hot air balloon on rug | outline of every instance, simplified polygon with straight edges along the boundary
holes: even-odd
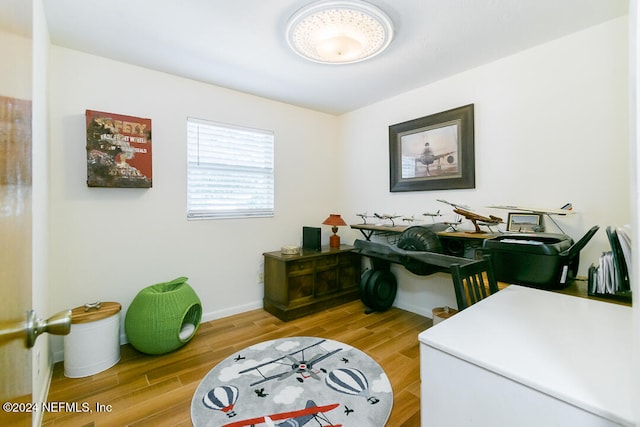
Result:
[[[206,407],[226,413],[228,417],[234,417],[236,414],[233,408],[239,396],[239,391],[237,387],[230,385],[225,386],[219,386],[214,388],[207,392],[203,398],[203,402]]]
[[[368,394],[369,385],[367,378],[360,370],[353,368],[340,368],[331,371],[326,377],[325,381],[328,387],[338,392],[345,394],[364,397],[372,404],[376,404],[380,400]]]

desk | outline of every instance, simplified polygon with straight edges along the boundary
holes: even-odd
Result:
[[[435,233],[442,244],[443,254],[429,255],[431,254],[407,256],[399,255],[400,250],[395,253],[391,250],[379,250],[377,255],[375,251],[362,251],[363,255],[372,257],[373,269],[388,269],[388,262],[402,264],[410,271],[419,275],[428,275],[438,271],[448,272],[450,263],[465,263],[464,259],[476,259],[475,251],[483,245],[484,240],[497,236],[500,233],[480,233],[460,231],[439,231]],[[384,249],[382,244],[369,243],[372,235],[398,235],[410,227],[406,226],[397,226],[358,224],[349,227],[360,230],[366,238],[366,243],[360,245],[356,243],[356,247],[378,246]],[[588,295],[586,279],[580,280],[576,278],[569,283],[565,288],[552,290],[554,292],[629,306],[632,302]]]
[[[363,235],[365,239],[369,241],[372,235],[392,235],[399,234],[406,230],[409,226],[398,226],[384,225],[362,224],[349,225],[353,229],[358,229]]]
[[[385,235],[400,234],[411,226],[382,225],[366,224],[351,224],[350,228],[359,230],[368,241],[372,235]],[[440,231],[436,233],[440,236],[456,238],[475,239],[486,239],[498,235],[498,233],[477,233],[473,231]],[[416,226],[422,226],[437,225],[435,224],[417,224]]]
[[[520,286],[512,285],[470,307],[420,334],[421,404],[422,426],[595,426],[634,425],[633,376],[628,370],[633,366],[631,338],[633,331],[632,311],[630,307],[564,295]]]
[[[475,259],[475,249],[482,247],[484,240],[499,235],[496,233],[476,233],[472,231],[434,231],[438,237],[442,245],[444,254]],[[391,236],[397,238],[411,226],[380,225],[365,224],[355,224],[349,226],[353,229],[358,229],[368,242],[373,235],[387,237]],[[434,230],[446,228],[445,224],[422,224],[425,226],[435,225],[440,227]]]
[[[498,235],[497,233],[481,233],[457,231],[450,232],[448,231],[444,231],[436,233],[442,245],[444,252],[451,255],[464,257],[474,259],[476,258],[476,249],[482,248],[484,240],[489,239]]]

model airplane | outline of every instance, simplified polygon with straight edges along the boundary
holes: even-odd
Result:
[[[471,208],[467,205],[462,205],[454,203],[441,199],[435,199],[439,202],[444,203],[456,208],[469,209]]]
[[[548,215],[562,215],[573,214],[573,207],[571,203],[568,203],[559,209],[536,208],[516,206],[510,205],[498,205],[488,206],[489,208],[504,209],[508,210],[534,213]]]
[[[381,214],[375,213],[373,215],[369,215],[367,212],[355,214],[363,219],[363,225],[367,225],[367,218],[375,218],[379,220],[386,221],[390,221],[392,227],[396,227],[395,220],[398,218],[402,218],[403,223],[414,223],[417,221],[414,215],[410,216],[406,216],[385,214]],[[440,216],[439,211],[435,214],[422,214],[428,216]],[[377,223],[378,226],[383,225],[382,223]]]
[[[465,217],[467,219],[471,221],[475,228],[475,233],[480,233],[482,232],[479,227],[478,221],[481,221],[480,225],[488,226],[498,224],[503,222],[502,218],[491,215],[487,217],[478,214],[470,211],[459,208],[453,208],[454,212]]]
[[[441,216],[440,211],[439,209],[436,213],[427,212],[422,214],[424,216],[432,217],[431,218],[433,223],[435,223],[435,217]]]
[[[438,201],[448,204],[454,207],[453,211],[471,221],[475,229],[475,233],[481,233],[480,227],[478,222],[480,221],[480,225],[488,226],[498,224],[503,222],[502,218],[493,215],[485,216],[476,213],[461,205],[455,204],[444,200],[438,199]]]
[[[363,213],[357,213],[356,215],[362,218],[363,222],[363,224],[367,224],[367,218],[371,218],[374,216],[370,216],[367,211]]]
[[[374,217],[384,220],[390,220],[393,227],[394,225],[395,227],[395,223],[394,221],[395,219],[400,217],[400,215],[380,214],[374,213]]]
[[[402,220],[404,222],[410,223],[414,223],[416,221],[413,215],[410,217],[403,217]]]
[[[462,224],[462,219],[457,220],[459,221],[454,222],[450,222],[446,221],[442,223],[450,227],[453,231],[457,231],[457,227]]]
[[[393,221],[401,216],[399,215],[381,214],[375,213],[372,215],[370,215],[367,212],[355,214],[363,219],[363,224],[367,224],[367,218],[375,218],[379,220],[383,220],[383,221],[387,220],[391,221],[392,226],[395,226],[395,221]],[[407,218],[403,218],[403,221],[413,221],[412,216],[411,219]],[[381,224],[375,224],[378,225],[383,225]]]
[[[573,207],[571,203],[567,203],[559,209],[555,209],[535,208],[516,206],[510,205],[499,205],[489,206],[490,208],[503,209],[514,211],[526,212],[531,213],[542,215],[546,215],[560,231],[564,233],[564,232],[558,223],[553,219],[552,215],[563,215],[573,214]]]

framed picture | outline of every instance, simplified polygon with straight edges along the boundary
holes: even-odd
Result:
[[[474,122],[474,104],[465,106],[397,124],[389,126],[390,191],[395,192],[475,188]]]
[[[91,187],[148,188],[152,187],[152,156],[151,119],[128,116],[90,110],[86,110],[85,115],[86,119],[87,185]]]
[[[543,220],[542,214],[532,213],[508,213],[507,230],[513,232],[537,232],[544,231]]]

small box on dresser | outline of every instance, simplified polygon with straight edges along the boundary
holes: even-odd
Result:
[[[341,245],[339,249],[331,249],[327,246],[322,246],[320,251],[315,250],[301,249],[300,254],[286,255],[278,251],[264,253],[264,295],[263,306],[265,310],[284,321],[294,319],[354,300],[359,298],[359,282],[361,270],[361,262],[360,255],[352,246]]]

